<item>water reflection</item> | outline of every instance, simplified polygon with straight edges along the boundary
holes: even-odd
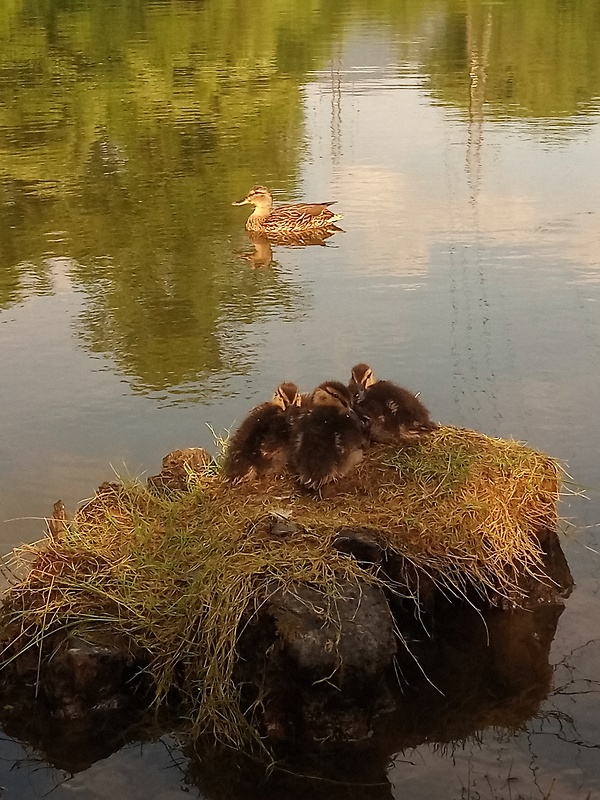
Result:
[[[275,771],[266,775],[260,763],[226,750],[216,750],[212,742],[183,745],[183,753],[187,760],[186,781],[199,787],[201,795],[220,800],[245,796],[252,798],[304,797],[343,798],[354,797],[391,798],[395,769],[413,758],[410,753],[424,743],[434,742],[459,752],[469,740],[477,741],[481,731],[495,729],[498,742],[527,725],[533,731],[553,714],[539,708],[551,691],[553,671],[548,657],[562,605],[540,605],[532,611],[488,612],[483,615],[470,607],[441,609],[435,618],[437,634],[430,638],[418,622],[415,626],[413,657],[403,657],[396,676],[390,676],[389,712],[381,714],[373,739],[365,741],[358,750],[326,747],[321,751],[280,751]],[[126,742],[154,740],[161,735],[160,723],[119,712],[72,720],[54,719],[39,701],[35,714],[24,713],[17,697],[3,708],[2,721],[7,734],[27,743],[54,769],[76,774],[121,748]],[[572,680],[556,690],[560,693],[580,687]],[[166,721],[167,730],[178,726],[171,721]],[[559,731],[565,731],[559,713]]]
[[[600,52],[592,43],[597,23],[597,5],[591,0],[574,4],[553,0],[542,0],[525,8],[513,2],[491,4],[465,0],[445,4],[445,21],[433,35],[429,52],[423,63],[433,97],[445,104],[465,109],[471,115],[481,113],[490,118],[520,117],[535,122],[559,118],[576,124],[579,116],[597,112],[600,81]]]
[[[269,174],[293,189],[302,150],[301,83],[307,71],[325,65],[332,55],[339,29],[359,14],[402,34],[392,60],[420,62],[432,93],[446,104],[477,114],[526,117],[534,120],[576,117],[596,110],[600,88],[600,58],[595,43],[595,2],[588,0],[571,9],[559,0],[548,0],[520,10],[514,3],[489,5],[471,0],[432,0],[428,3],[409,2],[393,8],[383,2],[354,2],[349,16],[335,15],[327,5],[307,11],[298,3],[271,3],[261,16],[243,11],[243,26],[233,4],[214,0],[191,10],[188,3],[148,3],[143,17],[111,8],[111,36],[105,29],[106,15],[96,3],[29,16],[23,1],[4,5],[0,19],[0,92],[6,97],[0,116],[0,155],[5,191],[19,185],[25,196],[58,198],[79,193],[82,181],[130,173],[128,180],[144,180],[146,191],[157,182],[199,174],[226,189],[256,179],[268,164]],[[275,34],[265,41],[266,15]],[[504,48],[505,41],[518,41],[518,47]],[[227,28],[230,34],[224,41],[217,33]],[[548,46],[536,46],[541,37]],[[261,55],[248,60],[247,53]]]
[[[254,247],[252,251],[243,256],[254,267],[267,267],[274,263],[273,247],[289,247],[327,246],[327,242],[334,234],[342,229],[335,226],[322,230],[308,231],[303,233],[273,234],[266,235],[252,231],[247,231],[247,235]]]

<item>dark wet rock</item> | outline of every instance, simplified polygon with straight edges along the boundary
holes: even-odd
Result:
[[[248,612],[241,627],[235,676],[246,708],[251,709],[262,733],[272,744],[368,743],[380,712],[392,712],[398,729],[407,730],[405,746],[413,746],[420,735],[423,709],[431,709],[430,728],[442,705],[456,721],[452,736],[467,735],[476,717],[482,727],[487,717],[502,725],[502,716],[514,697],[527,699],[513,711],[515,718],[534,713],[542,695],[549,690],[548,650],[562,602],[570,593],[574,584],[555,530],[541,530],[538,535],[544,558],[540,575],[515,574],[514,579],[521,590],[514,595],[485,598],[467,586],[461,597],[439,588],[440,582],[397,552],[379,544],[386,539],[384,532],[362,527],[340,528],[332,546],[376,573],[389,587],[385,592],[367,582],[340,584],[342,598],[334,600],[316,585],[299,584],[276,593]],[[43,701],[54,720],[63,720],[83,736],[91,719],[105,720],[151,699],[151,688],[140,679],[147,655],[132,648],[132,643],[111,636],[82,638],[57,632],[44,639],[43,651],[22,641],[22,631],[15,631],[14,650],[23,649],[1,681],[3,691],[23,689]],[[200,447],[170,452],[163,460],[161,473],[147,480],[157,490],[187,491],[193,474],[203,474],[213,459]],[[253,536],[284,540],[303,533],[286,509],[272,509],[252,525]],[[82,510],[89,518],[118,502],[127,489],[118,483],[104,483]],[[68,524],[65,508],[59,500],[47,525],[50,537],[62,537]],[[410,692],[396,692],[395,658],[403,675],[410,676]],[[462,713],[474,697],[485,712]],[[181,576],[182,587],[196,579],[195,571]],[[525,619],[511,609],[520,605],[527,610]],[[460,693],[469,685],[468,704]],[[456,711],[448,698],[458,698]]]
[[[177,491],[188,491],[190,475],[202,474],[208,466],[214,464],[214,460],[207,451],[202,448],[186,448],[172,451],[163,458],[161,472],[157,475],[148,478],[148,485],[153,488]]]
[[[541,603],[531,610],[474,609],[470,604],[437,603],[433,613],[423,616],[420,637],[412,635],[408,647],[397,648],[398,672],[389,669],[396,647],[384,596],[370,586],[350,584],[334,618],[322,593],[307,587],[275,597],[244,622],[236,675],[248,706],[254,707],[259,726],[293,771],[324,777],[328,797],[351,797],[344,790],[344,781],[366,782],[381,787],[371,796],[387,798],[385,772],[390,753],[429,741],[446,742],[461,740],[491,725],[516,729],[537,713],[552,687],[551,645],[563,604]],[[48,652],[57,651],[58,661],[50,668],[42,666],[42,691],[34,702],[30,695],[10,696],[3,690],[0,716],[9,734],[34,744],[55,765],[74,772],[107,755],[132,738],[156,735],[156,729],[132,731],[132,718],[126,707],[130,691],[139,698],[135,677],[141,658],[119,642],[120,653],[111,653],[110,641],[92,643],[72,637],[61,644],[57,638],[48,643]],[[25,655],[15,687],[34,680],[39,663],[33,647]],[[211,742],[215,781],[220,782],[224,769]],[[231,787],[237,797],[244,780],[238,771]],[[257,792],[249,777],[249,797],[282,796]],[[210,783],[210,769],[203,755],[200,773]],[[113,677],[100,686],[101,667],[109,668]],[[109,686],[123,704],[117,709],[106,692]],[[284,772],[270,786],[282,788],[286,785]],[[374,645],[376,666],[364,663]],[[339,795],[326,780],[339,781]],[[342,753],[340,773],[336,766],[336,755]],[[399,615],[395,623],[403,627],[406,619]],[[172,730],[175,723],[167,721],[165,730]],[[362,751],[369,757],[355,758]]]
[[[293,591],[277,592],[270,604],[270,612],[273,616],[282,647],[289,658],[310,682],[327,680],[340,689],[362,685],[379,677],[389,665],[396,650],[392,618],[386,598],[381,590],[367,584],[348,583],[342,588],[343,599],[332,602],[319,590],[306,585],[298,585]]]
[[[332,542],[334,548],[339,552],[342,552],[352,556],[359,562],[363,564],[380,564],[384,556],[384,550],[379,543],[373,531],[367,528],[341,528]]]
[[[540,630],[527,630],[518,641],[515,637],[516,611],[510,598],[496,604],[496,611],[488,602],[462,630],[464,613],[473,611],[471,598],[462,603],[438,590],[431,577],[416,569],[410,561],[380,548],[373,532],[363,529],[343,529],[334,544],[366,565],[371,564],[397,589],[386,592],[365,582],[342,585],[343,599],[334,602],[319,588],[304,583],[276,593],[256,609],[249,609],[241,629],[236,677],[248,708],[259,702],[258,724],[271,742],[359,742],[369,738],[376,715],[398,705],[390,702],[389,676],[394,658],[398,659],[401,673],[418,677],[422,670],[431,670],[433,682],[446,679],[436,673],[438,664],[445,664],[451,673],[455,659],[452,648],[481,664],[487,662],[487,674],[504,672],[503,684],[514,686],[514,692],[525,668],[528,675],[536,673],[535,662],[547,669],[546,636],[542,655],[536,653],[540,639]],[[147,656],[109,634],[83,639],[58,632],[45,638],[43,653],[23,641],[21,632],[14,631],[13,651],[23,650],[2,673],[2,691],[12,688],[42,696],[55,717],[76,720],[91,712],[110,714],[149,698],[151,689],[139,679]],[[555,611],[572,589],[573,582],[556,533],[549,531],[540,536],[548,582],[530,578],[526,598],[517,598],[526,613],[525,621],[539,626],[541,617],[529,613],[547,607],[555,625]],[[287,513],[265,515],[269,535],[285,537],[298,533]],[[118,489],[108,484],[100,488],[100,496],[109,498]],[[456,669],[464,677],[472,669],[465,663]],[[488,643],[487,637],[492,623],[498,632]],[[394,626],[403,640],[398,650]],[[440,651],[429,665],[428,660],[436,647]],[[481,614],[491,615],[480,625]],[[444,683],[443,693],[454,691]],[[502,638],[503,624],[510,633]],[[479,638],[472,636],[479,624]]]
[[[382,574],[398,590],[390,595],[390,602],[395,614],[409,611],[411,606],[420,614],[431,614],[439,601],[459,604],[464,601],[483,609],[500,607],[506,610],[517,607],[531,609],[542,603],[560,603],[572,593],[574,583],[568,564],[561,547],[558,532],[549,528],[544,528],[537,533],[542,553],[542,560],[536,575],[514,570],[512,577],[517,588],[511,595],[495,594],[490,589],[485,596],[473,587],[465,586],[462,594],[449,585],[444,589],[444,580],[436,580],[435,572],[427,573],[400,554],[390,551],[386,552],[382,565]]]
[[[88,641],[75,636],[65,638],[51,656],[43,662],[39,673],[40,687],[54,715],[74,719],[85,716],[92,711],[108,712],[131,707],[142,694],[142,684],[139,678],[142,659],[142,653],[132,653],[127,643],[110,636],[104,637],[105,641]]]
[[[238,668],[238,677],[245,683],[250,704],[260,693],[263,712],[260,722],[266,736],[274,741],[335,742],[362,741],[370,736],[373,717],[383,707],[386,696],[385,676],[391,665],[396,651],[393,619],[385,596],[379,588],[369,584],[346,583],[343,587],[343,598],[333,602],[320,590],[304,584],[275,594],[250,624],[246,625],[240,644],[241,659]]]
[[[550,528],[543,528],[536,533],[542,553],[540,568],[532,573],[521,570],[515,569],[513,579],[519,590],[506,596],[499,594],[491,597],[486,605],[508,610],[517,607],[533,610],[539,605],[548,604],[553,605],[559,603],[569,597],[574,587],[574,581],[556,531]]]
[[[538,539],[543,552],[543,567],[549,581],[538,581],[530,577],[524,588],[528,599],[528,605],[544,603],[555,603],[569,597],[573,590],[575,584],[565,556],[561,546],[558,534],[555,530],[544,528],[538,534]]]
[[[347,553],[364,565],[372,564],[380,567],[382,576],[396,589],[389,594],[389,601],[395,614],[410,612],[411,608],[419,614],[431,613],[437,601],[451,599],[457,602],[464,600],[475,603],[480,607],[498,607],[509,609],[517,606],[533,608],[542,603],[557,603],[567,598],[573,590],[574,583],[568,564],[561,547],[558,533],[550,528],[543,528],[537,534],[542,552],[542,561],[538,574],[520,573],[515,571],[514,580],[519,590],[510,596],[492,594],[487,601],[479,593],[466,589],[463,597],[450,587],[443,589],[443,581],[436,581],[436,573],[428,573],[417,567],[400,553],[385,549],[378,543],[386,538],[376,531],[366,528],[342,528],[333,541],[333,545],[338,551]]]
[[[0,722],[6,732],[34,746],[50,762],[67,771],[76,772],[111,754],[132,738],[139,738],[137,733],[126,733],[140,723],[153,699],[152,687],[144,672],[148,656],[142,651],[132,649],[129,642],[109,633],[83,639],[58,631],[45,637],[42,650],[16,637],[14,648],[25,647],[19,655],[4,664],[0,674]]]
[[[392,711],[374,718],[371,724],[373,735],[361,740],[335,745],[335,724],[344,718],[344,709],[336,709],[334,716],[326,704],[318,705],[321,695],[317,695],[306,712],[307,718],[330,719],[329,731],[323,726],[320,733],[331,735],[318,747],[278,746],[276,766],[265,774],[258,762],[230,749],[218,751],[212,743],[195,743],[185,750],[190,759],[189,778],[205,796],[228,800],[242,796],[251,800],[310,797],[314,800],[390,800],[392,794],[387,775],[392,754],[410,750],[424,743],[461,747],[466,738],[492,726],[511,731],[521,729],[531,717],[541,713],[542,704],[552,691],[552,667],[549,662],[550,649],[563,605],[543,604],[531,611],[522,609],[478,611],[467,604],[459,606],[449,604],[437,610],[436,636],[431,636],[422,628],[420,641],[411,642],[412,655],[397,653],[401,660],[400,682],[389,681],[395,707]],[[356,732],[356,717],[350,730]]]

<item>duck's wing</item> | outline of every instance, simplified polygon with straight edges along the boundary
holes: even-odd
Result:
[[[328,206],[333,204],[335,201],[324,203],[301,203],[278,206],[273,210],[272,214],[277,215],[283,215],[297,218],[301,216],[308,218],[313,218],[321,216],[337,216],[333,212],[329,211]]]

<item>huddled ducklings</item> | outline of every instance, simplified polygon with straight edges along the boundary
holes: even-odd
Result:
[[[360,461],[368,441],[368,433],[364,421],[352,410],[352,396],[347,386],[337,381],[325,381],[312,392],[307,406],[294,418],[288,453],[289,467],[302,485],[317,492],[326,484],[333,482],[348,474]]]
[[[430,418],[429,411],[412,392],[389,381],[375,379],[372,369],[366,364],[362,363],[353,366],[349,389],[354,398],[354,404],[357,412],[369,418],[371,439],[376,442],[405,444],[439,427]]]
[[[283,471],[287,462],[287,453],[290,437],[292,416],[301,403],[297,385],[293,383],[282,383],[277,388],[271,401],[263,403],[251,410],[230,440],[224,464],[224,475],[232,481],[239,481],[243,479],[257,479]]]

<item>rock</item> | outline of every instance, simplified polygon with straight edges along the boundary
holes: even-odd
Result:
[[[338,551],[351,555],[359,562],[365,564],[378,564],[382,562],[384,555],[384,551],[374,534],[374,532],[367,528],[341,528],[332,543],[334,548]]]
[[[396,650],[392,618],[386,598],[381,590],[368,584],[347,583],[343,587],[343,599],[331,602],[322,591],[304,584],[297,586],[293,591],[277,592],[270,604],[281,646],[289,658],[309,682],[326,680],[344,691],[378,679],[390,664]]]
[[[487,597],[473,587],[465,586],[465,599],[482,609],[495,608],[511,609],[517,607],[532,609],[543,603],[560,603],[570,595],[575,585],[556,530],[550,528],[543,528],[537,534],[542,552],[542,561],[538,575],[523,571],[514,573],[513,578],[518,589],[509,596],[503,593],[494,594],[491,590]],[[461,597],[451,589],[444,591],[437,587],[434,573],[428,574],[398,553],[386,551],[382,564],[382,572],[385,578],[398,586],[399,592],[389,598],[394,614],[409,610],[411,606],[420,614],[433,612],[435,604],[440,600],[444,603],[450,600],[460,606]],[[361,552],[361,545],[349,544],[350,551]]]
[[[176,491],[188,491],[190,475],[202,474],[208,466],[214,464],[214,460],[207,451],[202,448],[186,448],[172,451],[163,458],[161,472],[157,475],[148,478],[148,485],[154,488]]]
[[[343,586],[343,598],[333,602],[319,589],[303,584],[277,593],[245,624],[240,643],[236,679],[245,687],[246,701],[250,707],[260,698],[261,717],[258,721],[264,733],[271,741],[306,742],[312,745],[319,742],[354,742],[367,740],[371,734],[373,717],[385,704],[387,697],[385,678],[396,652],[394,622],[384,593],[376,586],[346,582]]]
[[[549,579],[549,582],[539,582],[530,577],[527,589],[527,596],[531,604],[548,603],[555,603],[569,597],[573,590],[575,584],[565,556],[561,546],[559,537],[557,532],[550,528],[545,528],[538,532],[538,539],[543,552],[543,559],[544,569]]]
[[[40,674],[41,687],[52,711],[56,715],[71,719],[85,716],[92,711],[110,711],[122,709],[132,705],[136,692],[140,690],[140,681],[135,679],[140,672],[140,654],[134,655],[124,643],[120,642],[116,636],[107,637],[106,642],[85,640],[75,636],[65,638],[52,656],[43,662]]]

